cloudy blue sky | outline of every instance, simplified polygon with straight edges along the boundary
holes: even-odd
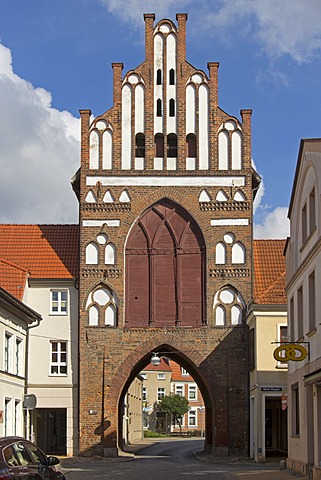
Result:
[[[253,161],[263,180],[255,215],[255,238],[285,238],[288,234],[287,212],[300,138],[321,137],[321,0],[156,0],[0,0],[0,223],[77,223],[77,202],[70,186],[70,179],[79,166],[79,109],[90,108],[95,116],[112,107],[112,62],[124,62],[124,72],[144,61],[144,12],[156,13],[156,21],[166,17],[176,21],[176,12],[188,13],[187,32],[187,60],[196,67],[207,71],[207,61],[219,61],[219,105],[227,112],[238,117],[241,108],[252,108]]]

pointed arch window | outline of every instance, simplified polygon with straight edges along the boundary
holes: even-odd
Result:
[[[157,133],[155,136],[155,157],[163,158],[164,156],[164,135],[161,133]]]
[[[97,244],[94,242],[90,242],[86,247],[86,251],[85,255],[86,259],[86,264],[98,264],[99,262],[99,253]]]
[[[161,99],[157,99],[156,108],[156,115],[159,117],[163,116],[162,115],[162,101]]]
[[[178,157],[177,156],[177,135],[172,133],[167,136],[167,157],[174,158]]]
[[[169,70],[169,85],[174,85],[175,83],[175,72],[173,68]]]
[[[226,285],[217,292],[214,298],[214,302],[213,306],[214,310],[214,324],[218,326],[223,325],[235,325],[242,324],[243,313],[245,306],[242,296],[235,288],[229,285]]]
[[[138,158],[145,158],[145,135],[142,133],[137,133],[135,139],[135,157]]]
[[[215,258],[215,262],[218,266],[219,264],[224,265],[226,262],[226,248],[225,243],[221,242],[220,242],[216,245]]]
[[[168,326],[187,326],[200,325],[204,324],[205,306],[205,244],[203,236],[196,222],[183,208],[171,201],[164,199],[147,210],[136,222],[131,231],[127,241],[125,253],[126,257],[126,292],[125,313],[126,323],[129,327]]]
[[[175,115],[175,101],[172,97],[169,101],[169,115],[170,117],[174,117]]]
[[[232,263],[235,264],[244,264],[245,262],[245,249],[244,245],[240,242],[237,242],[233,245],[232,250]]]
[[[186,139],[186,143],[187,151],[186,153],[188,158],[196,158],[197,154],[196,149],[197,149],[196,140],[196,135],[192,133],[191,133],[187,135]]]
[[[156,76],[156,83],[157,85],[161,85],[162,83],[162,73],[161,69],[157,69]]]
[[[117,300],[115,295],[110,288],[104,285],[100,285],[92,291],[88,296],[86,307],[88,314],[88,324],[91,326],[117,326]]]
[[[114,245],[111,243],[110,243],[106,245],[105,252],[105,264],[109,264],[111,265],[115,264],[115,254],[116,250]]]

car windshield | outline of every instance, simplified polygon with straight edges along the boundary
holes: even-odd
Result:
[[[33,463],[29,455],[22,442],[18,442],[11,445],[10,445],[5,448],[3,453],[6,463],[10,466],[24,466]]]

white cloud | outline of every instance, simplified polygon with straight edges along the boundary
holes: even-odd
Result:
[[[193,30],[196,35],[218,36],[222,39],[228,37],[233,41],[237,41],[237,36],[242,34],[255,40],[268,56],[275,59],[288,55],[299,63],[312,60],[321,50],[321,5],[320,0],[207,0],[165,0],[161,1],[132,0],[129,9],[127,0],[99,0],[111,13],[116,15],[123,21],[129,23],[131,27],[141,29],[142,23],[142,14],[155,12],[158,18],[173,16],[177,12],[187,12],[193,20],[194,26]]]
[[[122,21],[129,22],[131,27],[142,29],[142,18],[144,13],[155,13],[159,19],[163,18],[167,18],[171,15],[175,15],[175,13],[190,10],[195,3],[191,0],[153,0],[149,1],[143,0],[132,0],[130,4],[130,8],[128,8],[128,0],[100,0],[101,4],[107,7],[109,12],[118,16]]]
[[[238,31],[245,33],[248,37],[253,38],[260,44],[263,51],[271,58],[279,58],[284,55],[288,55],[299,63],[311,60],[321,50],[321,5],[319,0],[281,0],[233,0],[222,0],[219,8],[215,11],[214,0],[208,3],[208,11],[205,18],[207,28],[213,31],[217,28],[228,29],[233,32],[234,39]],[[240,28],[230,29],[238,25]]]
[[[0,136],[1,140],[0,159],[1,174],[0,179],[0,223],[73,223],[78,221],[78,207],[76,198],[70,186],[70,179],[78,168],[80,160],[79,149],[80,124],[78,120],[66,111],[61,112],[51,106],[51,93],[41,88],[37,88],[13,72],[11,51],[0,43]]]
[[[267,213],[263,220],[261,224],[258,223],[254,224],[254,238],[259,239],[280,239],[287,238],[290,234],[290,223],[287,217],[288,209],[287,207],[278,207],[271,212]]]

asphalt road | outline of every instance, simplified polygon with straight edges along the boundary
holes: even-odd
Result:
[[[133,480],[185,480],[199,478],[206,478],[216,480],[234,480],[238,478],[224,465],[213,465],[200,462],[192,453],[203,448],[203,440],[172,440],[155,444],[137,453],[133,459],[128,457],[121,457],[114,459],[67,459],[62,462],[62,468],[68,480],[122,479]]]

